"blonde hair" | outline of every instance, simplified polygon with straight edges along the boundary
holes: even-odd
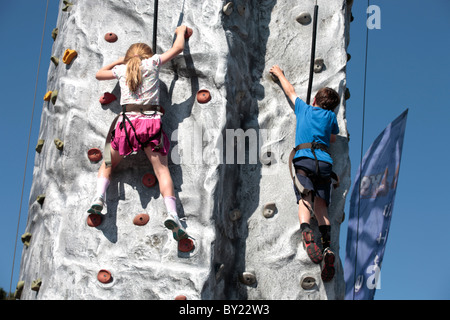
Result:
[[[147,44],[143,43],[135,43],[129,47],[125,56],[124,61],[127,66],[126,73],[126,82],[131,92],[136,92],[138,88],[142,83],[142,73],[140,69],[141,60],[150,58],[154,54],[151,48]]]

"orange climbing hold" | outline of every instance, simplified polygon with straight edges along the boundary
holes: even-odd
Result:
[[[112,33],[107,33],[105,36],[105,40],[108,42],[113,43],[117,41],[118,40],[118,36],[116,34]]]
[[[102,221],[102,219],[100,215],[98,214],[90,214],[87,219],[87,222],[88,226],[92,227],[96,227],[100,225]]]
[[[156,183],[156,178],[153,174],[149,173],[148,173],[143,176],[142,182],[144,185],[145,186],[149,188],[153,187]]]
[[[201,89],[203,90],[199,90],[197,94],[197,101],[202,104],[209,102],[211,99],[211,95],[209,91],[205,89]]]
[[[149,220],[149,215],[144,213],[142,214],[138,214],[133,220],[133,222],[135,225],[142,226],[147,224]]]
[[[117,99],[115,95],[111,93],[107,92],[104,93],[104,94],[99,100],[102,105],[108,104],[116,100]]]
[[[44,99],[42,100],[46,101],[50,101],[52,95],[52,91],[49,91],[44,95]]]
[[[111,282],[112,278],[111,273],[107,270],[103,269],[99,271],[97,277],[98,281],[100,281],[102,283],[107,283]]]
[[[102,158],[102,154],[100,150],[101,149],[96,148],[92,148],[88,150],[88,157],[90,161],[94,163],[99,162]]]
[[[180,295],[176,296],[174,300],[187,300],[187,297],[184,295]]]
[[[74,50],[70,49],[66,49],[66,50],[63,57],[63,62],[66,64],[70,64],[75,57],[77,56],[77,52]]]
[[[186,239],[180,239],[182,240],[178,241],[178,250],[182,252],[190,252],[194,250],[194,244],[193,240],[189,238],[184,238]]]

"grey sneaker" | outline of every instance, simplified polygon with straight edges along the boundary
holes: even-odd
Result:
[[[174,212],[168,212],[168,216],[164,222],[165,227],[171,230],[174,238],[177,242],[188,237],[188,235],[184,229],[179,219],[178,215]]]
[[[93,214],[101,214],[101,212],[104,206],[104,199],[101,197],[97,197],[94,202],[91,206],[91,208],[87,210],[88,213]]]

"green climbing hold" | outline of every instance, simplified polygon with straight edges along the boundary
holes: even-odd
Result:
[[[52,55],[51,60],[55,65],[56,66],[58,66],[59,62],[59,58],[58,58],[54,56],[53,57]]]
[[[38,292],[42,284],[42,280],[40,278],[35,280],[34,280],[31,285],[31,290]]]
[[[35,148],[38,153],[40,153],[42,150],[45,140],[41,139],[39,139],[37,144],[36,148]]]
[[[64,143],[59,139],[54,139],[54,143],[55,143],[57,149],[62,151],[64,146]]]
[[[43,194],[39,195],[38,195],[36,199],[37,202],[42,206],[44,202],[45,198],[45,195]]]
[[[21,239],[23,243],[26,247],[29,247],[30,242],[32,234],[27,232],[28,233],[23,234],[21,237]]]
[[[59,29],[58,28],[54,28],[52,31],[52,34],[51,35],[54,41],[56,40],[58,33]]]
[[[62,9],[62,11],[66,12],[72,5],[73,7],[73,3],[72,3],[68,1],[64,0],[63,2],[65,5]]]
[[[51,94],[51,98],[50,98],[53,104],[55,104],[57,99],[58,94],[58,90],[53,90]]]
[[[24,286],[25,282],[23,281],[19,281],[16,287],[16,290],[14,294],[14,298],[16,299],[20,299]]]

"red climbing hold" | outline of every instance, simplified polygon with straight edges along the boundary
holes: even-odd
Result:
[[[102,221],[102,219],[100,215],[98,214],[90,214],[87,219],[87,222],[88,226],[92,227],[96,227],[100,225]]]
[[[175,300],[187,300],[187,297],[184,295],[179,295],[175,297]]]
[[[202,104],[205,103],[209,102],[211,100],[211,96],[209,91],[204,89],[200,90],[199,90],[197,94],[197,101]]]
[[[135,225],[142,226],[147,224],[149,220],[149,215],[144,213],[143,214],[139,214],[134,217],[133,222]]]
[[[99,162],[102,158],[102,154],[99,148],[93,148],[88,150],[88,157],[90,161],[94,163]]]
[[[107,33],[105,36],[105,40],[108,42],[113,43],[117,41],[118,40],[118,36],[116,34],[112,33]]]
[[[97,277],[98,281],[99,281],[103,283],[107,283],[111,282],[112,278],[111,273],[107,270],[103,269],[99,271]]]
[[[185,38],[185,39],[189,39],[192,35],[193,33],[193,29],[192,29],[188,27],[186,27]]]
[[[144,185],[145,186],[149,188],[153,187],[156,183],[156,178],[153,174],[149,173],[148,173],[143,176],[142,182]]]
[[[180,239],[182,240],[178,241],[178,250],[182,252],[189,252],[193,251],[194,247],[194,243],[191,238],[186,238],[184,239]]]
[[[117,99],[115,95],[108,92],[105,92],[104,94],[99,100],[102,105],[108,104],[116,100]]]

